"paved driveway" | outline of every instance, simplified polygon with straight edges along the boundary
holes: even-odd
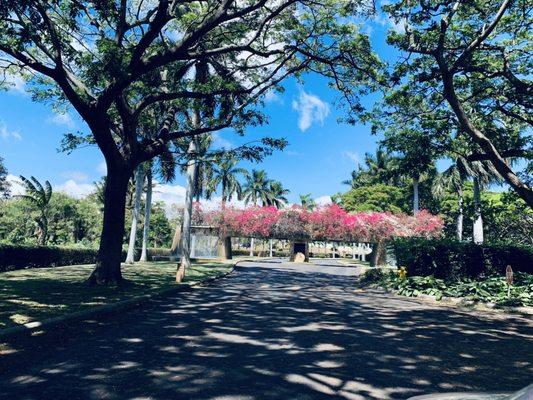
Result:
[[[145,307],[98,321],[87,321],[38,338],[9,343],[9,347],[19,351],[0,356],[0,398],[11,399],[277,399],[402,399],[426,392],[468,390],[513,390],[533,381],[533,327],[530,321],[515,317],[499,317],[464,312],[378,292],[353,290],[357,269],[338,266],[331,260],[328,265],[305,266],[276,263],[245,263],[228,277],[210,286],[151,302]]]

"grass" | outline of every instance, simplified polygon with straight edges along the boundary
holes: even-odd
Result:
[[[175,285],[176,262],[149,262],[122,266],[123,275],[128,281],[127,285],[118,288],[108,287],[88,286],[85,282],[92,270],[93,265],[79,265],[51,268],[29,269],[0,273],[0,330],[5,328],[61,315],[136,297],[156,290],[169,288]],[[213,262],[205,263],[196,263],[186,273],[185,283],[193,283],[217,276],[230,270],[231,265]]]

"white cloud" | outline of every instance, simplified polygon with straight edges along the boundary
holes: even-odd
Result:
[[[282,104],[284,103],[283,99],[278,92],[277,92],[273,90],[270,90],[265,93],[264,98],[265,103],[273,103]]]
[[[18,131],[13,131],[9,130],[6,124],[1,120],[0,121],[0,138],[4,139],[5,140],[13,139],[17,140],[21,140],[22,137]]]
[[[314,123],[318,123],[322,124],[327,116],[329,115],[330,109],[328,103],[324,102],[317,96],[309,94],[302,90],[301,90],[299,98],[297,100],[293,100],[291,107],[299,113],[299,117],[298,126],[302,132],[308,129]]]
[[[25,193],[25,191],[22,184],[22,180],[17,176],[10,174],[8,174],[6,178],[6,179],[10,186],[9,191],[11,196],[14,196],[21,195]]]
[[[95,188],[93,184],[83,183],[79,183],[72,179],[70,179],[65,182],[55,187],[55,191],[65,193],[75,198],[80,199],[85,197],[94,192]]]
[[[7,74],[5,75],[5,79],[4,81],[10,92],[14,92],[20,94],[27,94],[26,91],[26,86],[25,81],[22,76],[18,75],[11,74]]]
[[[96,170],[99,173],[103,175],[107,175],[107,168],[106,163],[104,160],[97,165]]]
[[[228,140],[221,135],[221,132],[213,132],[212,135],[212,144],[213,148],[218,149],[224,149],[226,150],[234,148],[235,146],[232,142]]]
[[[56,125],[65,126],[69,128],[74,128],[76,124],[69,113],[57,113],[52,117],[48,117],[47,121]]]
[[[355,164],[359,164],[360,160],[358,153],[349,151],[345,151],[341,154],[345,157],[346,157],[355,163]]]
[[[63,177],[72,180],[76,182],[84,182],[88,180],[88,176],[87,174],[80,171],[65,171],[61,173],[62,178]]]
[[[330,196],[329,195],[325,195],[319,197],[314,200],[317,205],[322,206],[332,204],[332,200]]]

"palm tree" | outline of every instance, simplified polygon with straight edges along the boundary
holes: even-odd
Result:
[[[443,172],[436,175],[432,185],[432,193],[435,198],[440,199],[444,197],[446,190],[452,190],[457,194],[458,200],[458,207],[456,219],[456,236],[459,241],[461,241],[463,236],[463,224],[464,214],[463,205],[464,201],[463,194],[463,186],[468,177],[473,175],[473,172],[467,160],[463,157],[459,155],[455,155],[453,164]]]
[[[311,192],[307,194],[300,194],[299,196],[301,205],[303,209],[308,210],[312,210],[316,207],[316,203],[312,198]]]
[[[289,194],[290,190],[284,188],[281,182],[273,180],[269,182],[269,190],[270,198],[267,203],[268,205],[272,205],[276,207],[276,208],[280,208],[287,204],[289,200],[285,196]]]
[[[37,208],[39,212],[39,216],[35,219],[39,229],[38,236],[38,244],[44,246],[46,242],[48,234],[48,215],[49,205],[52,195],[52,187],[49,181],[45,181],[44,186],[33,176],[29,179],[25,178],[24,176],[20,176],[25,190],[25,194],[19,196],[29,202]]]
[[[268,205],[272,197],[270,188],[271,180],[267,178],[267,173],[263,170],[252,170],[252,174],[247,176],[246,179],[243,192],[243,198],[246,204],[251,203],[256,205],[260,200],[263,206]]]
[[[133,201],[132,220],[127,254],[126,258],[125,263],[130,264],[134,264],[134,257],[135,243],[137,235],[137,226],[139,218],[141,202],[141,199],[146,172],[142,164],[136,168],[134,176],[135,184],[135,193]]]
[[[242,200],[243,190],[238,178],[238,174],[248,178],[248,172],[246,169],[237,167],[238,159],[234,157],[227,157],[212,165],[212,175],[209,190],[211,193],[216,191],[216,188],[221,185],[222,207],[225,207],[226,202],[231,200],[234,195],[236,195],[238,200]]]
[[[473,180],[474,202],[474,212],[473,235],[473,241],[478,244],[483,243],[484,239],[483,228],[483,223],[481,203],[481,191],[491,183],[501,182],[501,177],[492,164],[486,161],[475,161],[470,163],[471,168],[473,172],[472,176]]]
[[[391,155],[383,148],[379,147],[374,154],[370,153],[365,153],[364,162],[363,166],[359,165],[356,169],[352,171],[350,179],[343,181],[342,184],[349,185],[353,189],[363,186],[378,184],[382,184],[395,186],[399,185],[402,177],[399,171],[399,162],[398,158]]]

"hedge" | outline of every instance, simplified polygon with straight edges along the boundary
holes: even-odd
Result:
[[[476,244],[469,242],[462,242],[447,239],[435,240],[405,238],[394,240],[394,247],[398,266],[405,266],[409,276],[433,276],[437,278],[448,280],[458,280],[462,278],[477,278],[495,275],[505,275],[506,266],[511,265],[513,270],[533,274],[533,251],[532,247],[527,247],[504,244]]]
[[[4,244],[0,244],[0,272],[30,268],[42,268],[95,263],[97,256],[97,250],[84,248],[72,247],[48,246],[16,245]],[[162,257],[170,256],[170,249],[148,248],[148,260],[158,259]],[[135,259],[137,260],[140,255],[140,249],[136,249]],[[122,259],[126,259],[126,252],[123,251]]]

